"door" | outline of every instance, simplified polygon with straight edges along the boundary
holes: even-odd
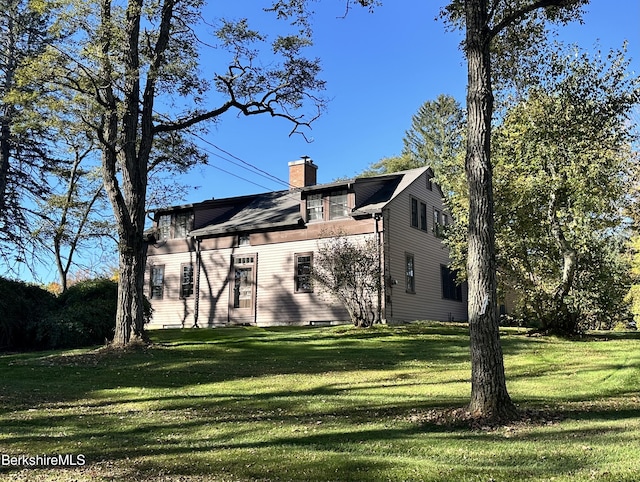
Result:
[[[229,321],[232,324],[255,324],[256,288],[256,263],[257,255],[253,254],[251,255],[236,255],[232,257],[232,263],[230,276]]]

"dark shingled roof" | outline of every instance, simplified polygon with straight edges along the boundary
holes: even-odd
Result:
[[[311,192],[326,191],[338,188],[346,188],[356,192],[356,205],[350,214],[355,217],[360,216],[369,216],[380,212],[390,202],[428,169],[424,167],[395,173],[365,178],[359,178],[326,184],[310,186],[297,190],[281,191],[207,201],[190,205],[155,210],[159,213],[189,208],[202,212],[215,213],[202,226],[189,232],[189,236],[198,237],[276,228],[296,227],[305,224],[300,209],[301,197]]]
[[[300,193],[292,191],[280,191],[251,196],[251,200],[239,211],[234,210],[230,211],[228,216],[216,219],[215,223],[189,232],[190,236],[203,236],[278,227],[296,226],[303,223],[300,211]]]

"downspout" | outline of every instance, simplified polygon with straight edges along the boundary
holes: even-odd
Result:
[[[381,249],[381,243],[379,225],[379,221],[381,218],[381,213],[375,213],[373,217],[374,219],[374,229],[376,238],[377,252],[378,274],[379,278],[378,282],[377,295],[377,318],[378,322],[382,322],[382,305],[384,281],[384,273],[382,268]]]
[[[199,312],[200,286],[201,257],[200,246],[201,241],[197,236],[194,240],[196,244],[196,262],[195,285],[194,310],[194,324],[192,328],[199,328],[198,322]]]

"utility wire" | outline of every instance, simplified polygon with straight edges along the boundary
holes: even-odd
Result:
[[[248,162],[220,147],[200,136],[196,134],[191,134],[195,137],[206,144],[232,158],[240,162],[241,164],[228,159],[221,155],[213,152],[204,148],[201,148],[210,154],[220,158],[237,166],[254,173],[283,185],[289,188],[293,187],[288,182]]]

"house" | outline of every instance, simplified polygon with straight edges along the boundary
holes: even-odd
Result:
[[[432,181],[432,171],[426,167],[385,175],[316,185],[317,166],[308,157],[289,163],[290,190],[205,201],[198,203],[155,210],[152,241],[148,246],[145,289],[154,311],[150,328],[193,326],[208,327],[241,324],[264,326],[272,325],[346,322],[350,319],[344,307],[307,281],[319,245],[339,231],[355,241],[373,236],[380,244],[380,263],[383,279],[378,310],[383,322],[399,322],[421,319],[444,320],[467,320],[466,288],[455,284],[455,274],[449,268],[448,248],[442,243],[443,228],[450,222],[439,188]]]

